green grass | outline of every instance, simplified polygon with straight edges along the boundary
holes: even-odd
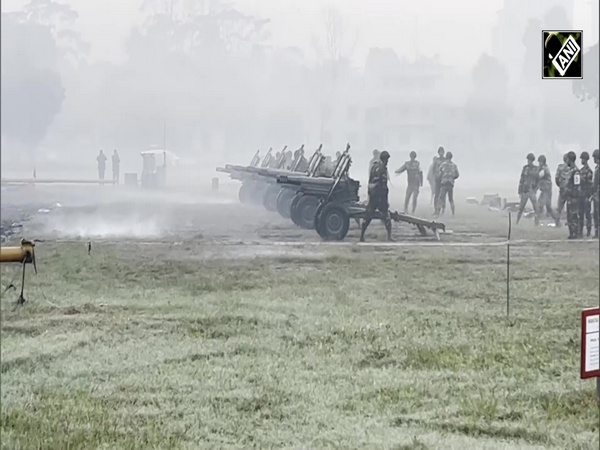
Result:
[[[398,248],[332,247],[322,256],[285,254],[243,259],[209,259],[202,256],[220,249],[195,242],[176,247],[97,244],[89,258],[83,244],[38,244],[39,275],[28,276],[26,307],[14,310],[9,301],[17,295],[11,292],[2,297],[1,426],[3,448],[77,449],[104,448],[313,447],[416,449],[461,448],[541,448],[598,449],[600,418],[592,381],[579,380],[580,309],[598,304],[598,246],[566,243],[513,246],[511,317],[506,319],[505,248]],[[16,267],[2,267],[3,287],[17,273]]]

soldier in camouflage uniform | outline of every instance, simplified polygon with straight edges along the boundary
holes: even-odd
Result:
[[[453,153],[447,152],[444,160],[439,169],[439,175],[435,182],[439,187],[439,195],[437,207],[434,215],[437,216],[445,209],[446,197],[448,197],[453,217],[455,214],[455,206],[453,196],[453,192],[455,181],[459,176],[459,172],[456,164],[452,162]]]
[[[600,149],[595,149],[593,153],[594,161],[596,165],[594,170],[593,181],[593,185],[592,192],[593,190],[592,200],[594,211],[593,217],[594,221],[594,226],[595,230],[594,237],[599,238],[600,213],[600,177],[599,173],[600,159]]]
[[[582,238],[583,234],[584,224],[586,229],[586,236],[591,237],[592,220],[591,211],[591,204],[593,192],[593,170],[588,166],[589,154],[585,151],[580,154],[581,164],[580,172],[581,178],[581,188],[582,194],[580,200],[580,206],[579,211],[580,215],[579,220],[580,220],[578,233]]]
[[[394,172],[397,174],[401,174],[406,171],[408,182],[405,198],[404,211],[408,212],[409,203],[412,196],[412,213],[414,213],[416,209],[419,190],[423,183],[423,174],[420,168],[420,164],[416,159],[417,153],[413,151],[410,154],[410,160],[404,163],[399,169]]]
[[[562,216],[562,212],[564,208],[566,201],[565,195],[564,191],[569,170],[567,162],[567,153],[563,157],[563,163],[559,164],[556,171],[555,176],[555,183],[559,188],[559,192],[557,208],[557,216],[559,217],[559,221],[558,225],[561,225],[560,219]]]
[[[387,166],[390,155],[386,150],[380,153],[380,160],[373,163],[370,170],[368,189],[368,203],[366,211],[366,217],[362,224],[360,237],[360,241],[364,243],[364,235],[371,221],[375,211],[379,210],[382,215],[382,220],[386,228],[388,241],[393,241],[391,219],[389,211],[389,205],[388,196],[389,190],[387,185],[388,179],[388,171]]]
[[[535,157],[531,152],[527,156],[527,164],[523,167],[520,178],[518,190],[518,194],[520,197],[520,203],[517,215],[516,223],[518,224],[520,220],[527,202],[530,201],[534,210],[535,220],[535,224],[538,225],[539,223],[538,207],[537,203],[536,194],[538,187],[538,168],[534,165]]]
[[[379,162],[380,160],[380,154],[381,152],[379,150],[375,149],[372,154],[373,154],[373,156],[369,163],[369,175],[370,173],[372,168],[374,164]]]
[[[554,219],[558,227],[559,218],[555,213],[552,206],[552,178],[550,170],[547,164],[546,158],[543,154],[538,157],[538,185],[540,192],[539,196],[537,200],[539,211],[538,213],[540,220],[543,215],[544,209],[545,209],[548,215]]]
[[[567,222],[569,230],[569,239],[576,239],[582,237],[579,233],[580,213],[580,204],[583,193],[581,189],[581,175],[579,170],[576,165],[576,154],[571,151],[567,153],[567,163],[568,171],[565,177],[567,181],[564,190],[564,197],[566,201],[567,213]]]
[[[433,191],[433,200],[435,212],[439,210],[438,202],[440,195],[440,186],[438,182],[440,175],[440,168],[442,164],[445,160],[445,150],[443,146],[438,147],[438,157],[434,157],[434,159],[431,168],[430,166],[428,178],[430,174],[434,182]]]

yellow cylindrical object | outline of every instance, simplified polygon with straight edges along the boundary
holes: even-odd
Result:
[[[0,262],[3,263],[31,263],[33,259],[34,244],[28,241],[22,240],[20,247],[0,247]]]

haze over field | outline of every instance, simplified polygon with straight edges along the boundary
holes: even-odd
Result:
[[[325,152],[332,155],[350,141],[359,179],[374,147],[392,152],[392,165],[400,165],[414,149],[426,167],[439,144],[452,151],[462,171],[463,184],[513,184],[527,152],[546,153],[553,169],[566,149],[585,150],[598,147],[597,76],[584,79],[582,92],[593,97],[582,103],[574,94],[572,81],[541,81],[541,30],[548,28],[583,29],[586,50],[598,40],[597,4],[585,0],[459,1],[449,3],[437,0],[415,2],[307,1],[129,0],[119,1],[79,0],[6,0],[2,4],[2,175],[28,176],[32,173],[93,178],[96,172],[95,157],[100,148],[120,150],[123,172],[140,172],[139,151],[165,144],[181,157],[179,170],[192,178],[213,176],[214,166],[225,162],[246,163],[256,149],[306,146],[310,150],[323,143]],[[585,59],[584,69],[592,75],[598,63],[597,45]]]

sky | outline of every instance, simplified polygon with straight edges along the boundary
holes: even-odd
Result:
[[[309,57],[314,57],[313,35],[320,36],[324,32],[323,11],[327,5],[336,5],[342,14],[347,34],[348,48],[355,40],[356,46],[353,55],[356,64],[363,65],[369,47],[391,47],[401,54],[413,59],[417,52],[427,56],[438,54],[442,62],[458,67],[471,67],[482,52],[490,51],[491,41],[490,34],[497,13],[502,7],[503,0],[419,0],[411,1],[373,0],[229,0],[244,12],[271,18],[270,28],[275,46],[297,46],[303,49]],[[140,10],[141,0],[64,0],[80,13],[78,27],[86,39],[92,46],[90,57],[92,61],[108,61],[117,63],[125,59],[124,42],[132,26],[142,21],[144,15]],[[588,28],[591,23],[589,14],[585,14],[585,4],[593,0],[575,0],[575,26]],[[2,12],[18,9],[30,0],[2,0]]]

